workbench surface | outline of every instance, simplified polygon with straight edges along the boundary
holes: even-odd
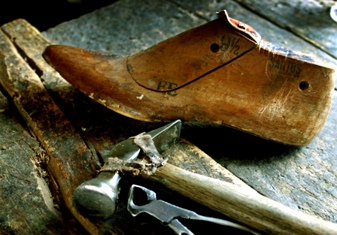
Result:
[[[53,43],[69,45],[115,54],[124,55],[137,52],[186,30],[216,18],[216,12],[226,8],[230,17],[247,23],[257,30],[264,39],[280,46],[319,58],[332,67],[337,67],[337,23],[329,19],[329,8],[335,1],[259,1],[243,0],[218,2],[209,0],[191,1],[158,0],[154,1],[120,0],[108,6],[46,30],[41,34]],[[226,127],[183,125],[182,137],[194,144],[243,181],[260,193],[291,208],[337,223],[337,150],[336,146],[337,126],[337,94],[335,89],[331,111],[323,130],[313,142],[304,147],[287,146],[258,138]],[[49,190],[48,172],[44,171],[43,160],[39,161],[45,153],[38,140],[33,136],[13,104],[4,95],[0,93],[0,217],[0,234],[51,234],[84,233],[81,228],[72,227],[78,225],[69,214],[63,214],[53,200],[54,194]],[[93,123],[86,119],[82,124],[82,130],[88,130]],[[127,138],[120,126],[118,129],[122,133],[112,134],[118,139]],[[143,123],[134,129],[138,131],[147,124]],[[128,134],[134,132],[124,131]]]

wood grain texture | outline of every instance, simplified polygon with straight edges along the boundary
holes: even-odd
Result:
[[[1,125],[0,138],[0,203],[1,207],[0,214],[0,234],[63,234],[69,231],[65,222],[58,211],[54,208],[53,197],[48,186],[48,174],[43,168],[43,160],[46,155],[42,148],[39,146],[39,142],[33,139],[19,120],[17,114],[13,113],[13,107],[4,96],[0,92],[0,121]]]
[[[224,214],[227,216],[261,231],[267,234],[311,234],[332,235],[337,233],[337,224],[332,223],[291,209],[279,203],[262,196],[258,194],[243,190],[238,187],[223,181],[217,180],[177,168],[172,165],[168,164],[156,170],[158,171],[151,177],[143,176],[152,180],[159,181],[166,186],[198,202]]]
[[[55,181],[53,184],[60,193],[62,203],[66,204],[66,208],[79,220],[82,221],[83,226],[92,233],[97,233],[95,227],[77,212],[73,204],[71,194],[74,188],[84,180],[88,179],[94,173],[90,168],[91,153],[87,149],[85,144],[82,140],[79,135],[74,133],[71,125],[45,90],[39,78],[32,68],[27,64],[7,37],[2,33],[0,34],[1,40],[1,84],[11,98],[31,132],[39,141],[49,157],[45,162],[51,179]]]

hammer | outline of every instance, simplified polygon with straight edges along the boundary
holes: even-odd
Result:
[[[99,173],[99,175],[92,179],[84,182],[76,188],[73,194],[73,200],[79,211],[87,215],[108,218],[114,213],[118,198],[119,190],[120,192],[119,183],[121,176],[117,170],[115,171],[106,171]],[[179,140],[182,122],[179,119],[164,126],[147,133],[151,138],[159,154],[166,150]],[[139,156],[141,149],[135,144],[132,137],[117,144],[109,151],[109,155],[120,160],[120,161],[131,162]]]
[[[337,224],[312,216],[285,206],[280,203],[263,196],[256,192],[248,191],[240,187],[227,182],[187,171],[167,163],[163,166],[158,168],[154,174],[140,172],[140,177],[160,183],[168,188],[181,194],[211,209],[219,212],[231,218],[256,230],[270,234],[315,234],[320,235],[337,234]],[[112,195],[118,195],[118,186],[113,185],[111,179],[99,176],[89,181],[84,183],[87,187],[80,186],[74,193],[74,200],[77,205],[87,206],[93,204],[101,205],[97,208],[96,215],[105,217],[111,216],[116,205],[116,196],[109,197]],[[139,151],[143,150],[150,157],[163,151],[155,149],[161,146],[155,136],[149,135],[153,137],[148,142],[138,143]],[[163,138],[173,135],[177,138],[177,133],[180,133],[180,121],[175,123],[178,127],[179,131],[173,131],[170,135],[165,132],[170,129],[162,128],[159,136]],[[150,145],[154,149],[148,151]],[[85,194],[90,192],[90,198]],[[82,197],[87,197],[87,199],[82,201]],[[169,138],[169,142],[172,143],[172,138]],[[178,139],[174,138],[174,142]],[[105,200],[101,200],[103,196]]]

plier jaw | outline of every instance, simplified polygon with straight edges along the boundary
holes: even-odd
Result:
[[[178,235],[193,235],[193,232],[192,232],[178,220],[179,218],[197,220],[209,222],[231,227],[249,232],[252,234],[259,234],[245,226],[236,223],[221,219],[210,217],[200,215],[193,211],[179,207],[177,206],[162,200],[158,200],[155,192],[142,186],[137,185],[133,184],[130,189],[129,192],[127,207],[128,210],[134,217],[142,213],[146,213],[154,217],[160,221],[160,222],[169,227]],[[136,196],[140,192],[145,192],[146,196],[146,202],[141,205],[136,205],[134,200]]]

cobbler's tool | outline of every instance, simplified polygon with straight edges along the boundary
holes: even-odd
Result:
[[[210,123],[229,126],[265,138],[291,145],[306,145],[320,132],[329,113],[334,86],[334,70],[315,59],[272,44],[261,39],[260,35],[249,25],[229,17],[226,11],[220,11],[217,19],[175,36],[136,54],[122,57],[89,51],[78,48],[60,45],[53,45],[46,48],[44,58],[70,83],[92,99],[123,115],[140,120],[154,122],[180,119],[185,122]]]
[[[158,200],[155,192],[144,187],[137,185],[132,185],[129,191],[129,194],[127,208],[132,216],[136,216],[142,213],[146,213],[154,217],[160,221],[160,222],[174,230],[175,233],[179,235],[185,234],[188,235],[193,235],[192,231],[191,231],[180,222],[179,219],[187,219],[203,221],[219,224],[225,226],[231,227],[249,232],[252,234],[259,234],[245,226],[226,220],[210,217],[200,215],[193,211],[182,208],[174,205],[162,200]],[[134,192],[138,190],[146,194],[147,201],[143,205],[135,204],[135,198],[137,194]]]
[[[160,183],[168,188],[181,194],[197,202],[223,214],[232,219],[267,234],[305,234],[328,235],[333,235],[337,234],[337,224],[332,223],[306,214],[302,212],[294,210],[255,192],[224,181],[215,179],[188,171],[167,163],[163,166],[158,168],[154,174],[148,174],[148,172],[140,171],[140,177]],[[145,152],[149,159],[158,153],[153,140],[150,135],[139,135],[134,137],[135,140],[139,138],[145,140],[144,142],[137,141],[137,145]],[[115,208],[115,200],[106,196],[106,200],[102,201],[101,207],[110,208]],[[94,190],[91,196],[91,201],[101,197],[93,194],[101,193],[97,190]],[[113,158],[109,158],[104,167],[108,170],[109,163],[114,164],[114,161],[108,161]],[[92,204],[89,197],[83,203]],[[116,168],[111,168],[112,173],[116,171]],[[103,182],[107,189],[109,185],[105,182]],[[109,194],[108,189],[102,194]],[[131,173],[132,171],[137,168],[131,168]]]
[[[90,216],[109,217],[114,213],[119,193],[119,183],[121,176],[119,172],[101,172],[97,177],[82,183],[81,185],[77,187],[73,194],[73,199],[78,209],[83,213]],[[165,151],[177,141],[179,140],[181,127],[181,120],[177,120],[162,127],[149,132],[147,134],[151,135],[153,141],[157,149],[160,153]],[[129,162],[137,158],[141,151],[141,149],[133,142],[132,137],[115,145],[109,155],[124,161]]]

